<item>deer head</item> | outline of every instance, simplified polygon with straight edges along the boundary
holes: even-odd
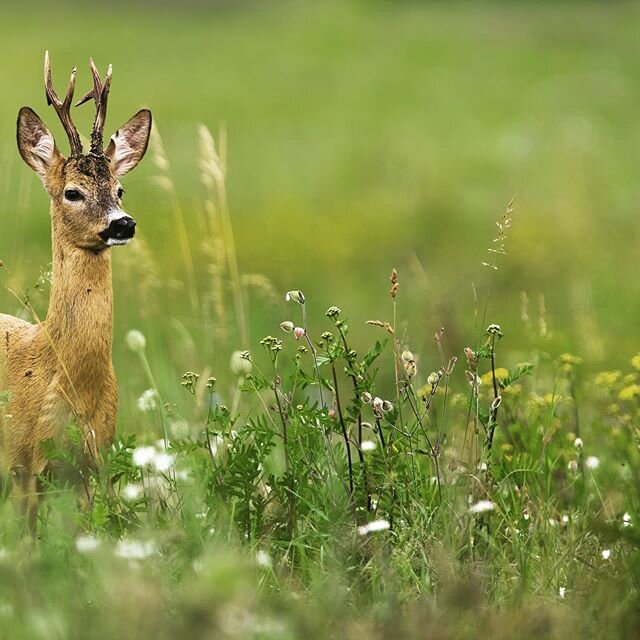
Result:
[[[73,69],[65,98],[61,101],[52,85],[48,51],[45,55],[45,87],[48,104],[53,106],[69,139],[71,153],[67,159],[61,154],[52,135],[35,112],[29,107],[20,108],[17,124],[17,140],[20,153],[25,162],[39,175],[51,200],[51,211],[54,236],[65,245],[98,253],[111,246],[127,244],[135,234],[136,221],[122,209],[123,188],[118,179],[133,169],[143,157],[147,148],[151,126],[151,111],[144,109],[139,111],[112,136],[107,146],[103,149],[103,134],[112,70],[110,65],[103,83],[94,62],[89,60],[93,79],[93,87],[75,106],[94,99],[96,110],[89,153],[84,154],[79,134],[72,120],[70,111],[74,96],[76,69]]]

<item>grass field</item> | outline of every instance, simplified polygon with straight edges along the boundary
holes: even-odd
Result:
[[[307,3],[34,5],[27,17],[19,4],[0,7],[0,261],[0,310],[29,318],[46,314],[49,291],[50,227],[46,195],[15,149],[15,118],[20,105],[29,104],[45,119],[65,150],[64,137],[44,99],[41,59],[49,48],[57,84],[78,64],[80,92],[88,83],[87,57],[115,66],[107,129],[114,130],[142,105],[151,107],[157,126],[147,158],[125,182],[125,207],[139,220],[138,238],[114,254],[115,318],[114,360],[120,387],[119,438],[102,471],[88,481],[94,509],[78,509],[73,491],[54,482],[47,488],[37,541],[27,539],[8,499],[0,501],[0,638],[225,637],[288,638],[465,638],[616,637],[635,638],[639,632],[638,426],[640,285],[637,278],[640,129],[637,3],[446,3],[350,2]],[[284,320],[306,329],[299,340],[279,327]],[[145,347],[131,350],[132,330],[143,332]],[[400,287],[395,298],[389,293],[392,268],[397,269]],[[91,112],[78,109],[77,119],[87,133]],[[285,292],[300,290],[306,302],[285,301]]]

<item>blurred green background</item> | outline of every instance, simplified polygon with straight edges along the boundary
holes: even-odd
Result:
[[[21,162],[15,145],[15,118],[20,105],[30,105],[47,121],[63,149],[68,149],[54,114],[45,104],[42,78],[43,50],[50,49],[56,85],[62,93],[72,65],[79,65],[78,94],[90,85],[87,60],[92,55],[102,71],[112,62],[114,73],[107,128],[114,130],[142,105],[151,107],[163,141],[190,239],[199,288],[206,289],[211,273],[201,247],[204,192],[199,178],[197,125],[204,122],[216,137],[221,124],[228,134],[228,190],[241,272],[265,275],[278,295],[276,304],[262,292],[249,294],[252,346],[290,315],[282,293],[295,287],[306,291],[311,313],[321,316],[328,305],[337,303],[357,324],[369,318],[389,319],[388,278],[392,266],[401,272],[400,317],[410,320],[406,341],[418,351],[444,323],[454,352],[476,339],[474,286],[485,292],[491,273],[481,266],[496,234],[495,223],[515,194],[514,223],[507,242],[508,255],[494,274],[487,321],[500,322],[513,350],[540,344],[554,354],[570,349],[595,366],[616,367],[638,350],[637,321],[640,312],[639,247],[640,157],[640,5],[622,2],[326,2],[130,3],[4,3],[0,11],[0,257],[10,272],[0,271],[0,309],[14,313],[20,306],[8,288],[20,294],[33,285],[50,258],[48,200],[35,175]],[[115,252],[116,320],[115,358],[123,385],[132,377],[122,337],[129,328],[140,328],[150,337],[151,358],[167,383],[188,368],[226,369],[230,350],[243,347],[232,337],[219,349],[191,307],[172,203],[152,178],[158,173],[149,157],[125,181],[125,207],[138,219],[140,245]],[[551,335],[542,340],[537,329],[541,295]],[[91,108],[83,107],[75,117],[85,135],[90,130]],[[522,291],[529,297],[531,329],[521,317]],[[35,307],[45,313],[47,292],[31,294]],[[139,291],[146,277],[153,292],[148,300]]]

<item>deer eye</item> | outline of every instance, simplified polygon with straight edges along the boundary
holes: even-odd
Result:
[[[121,187],[120,187],[117,192],[117,196],[119,200],[120,199],[122,198],[124,193],[124,189]]]
[[[84,196],[78,191],[73,189],[67,189],[69,190],[65,190],[64,195],[65,199],[73,202],[83,200]]]

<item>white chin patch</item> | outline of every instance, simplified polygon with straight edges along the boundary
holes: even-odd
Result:
[[[131,238],[127,239],[121,239],[109,238],[106,242],[107,246],[118,246],[127,245],[131,240]]]

